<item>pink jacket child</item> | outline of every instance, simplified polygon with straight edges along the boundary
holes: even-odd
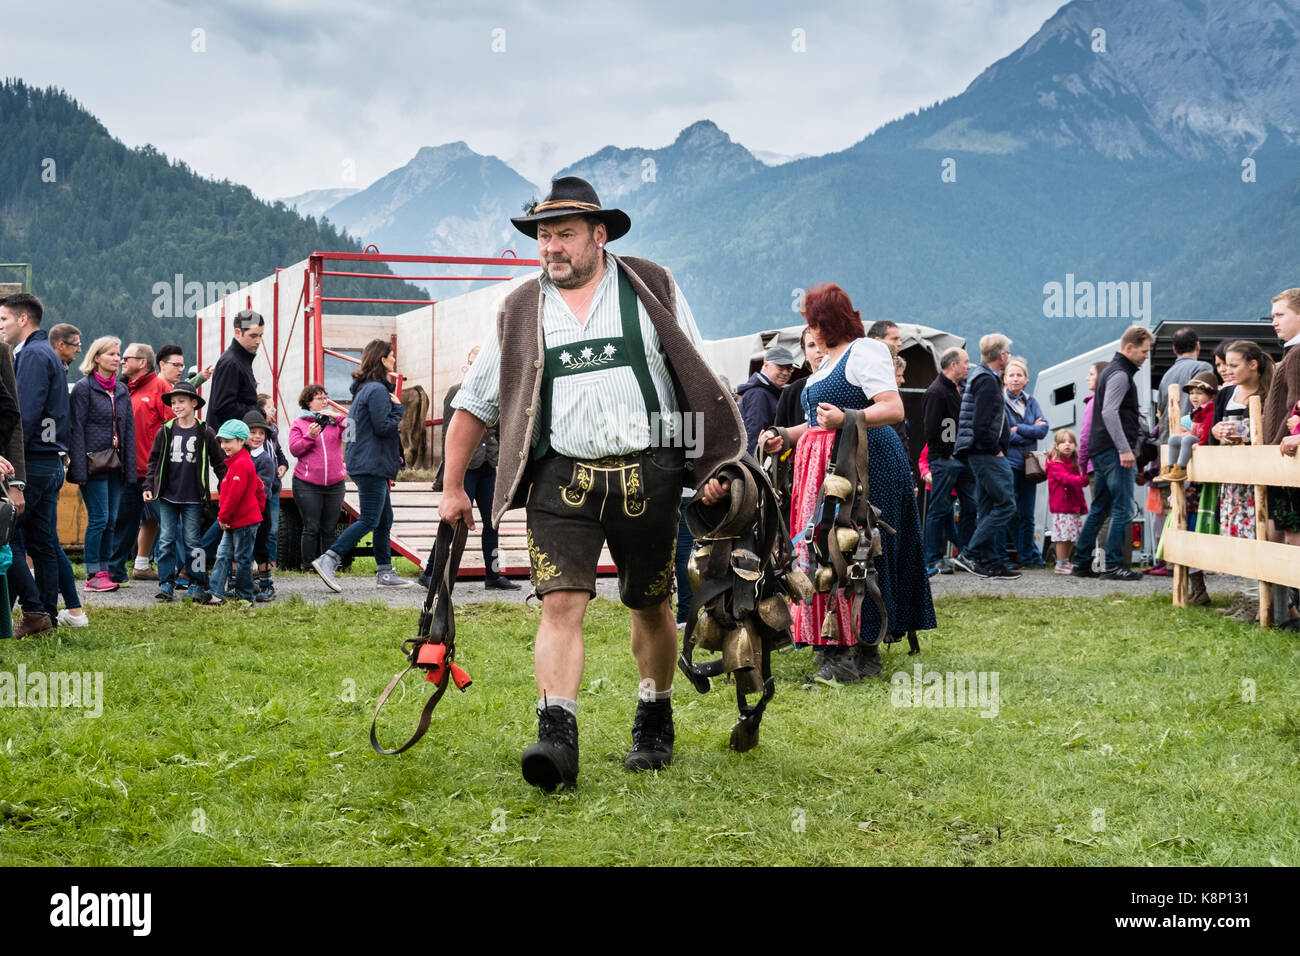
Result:
[[[344,459],[343,439],[348,420],[342,415],[331,424],[324,426],[318,436],[313,437],[309,430],[316,420],[312,412],[306,412],[292,422],[289,440],[289,449],[297,460],[294,470],[294,477],[314,485],[328,486],[343,480],[347,477]]]
[[[1087,483],[1087,477],[1081,472],[1075,459],[1063,460],[1047,455],[1046,470],[1049,495],[1049,511],[1054,514],[1085,514],[1088,510],[1083,490]]]

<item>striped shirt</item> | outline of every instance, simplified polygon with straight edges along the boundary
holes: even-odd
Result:
[[[637,452],[651,445],[648,416],[634,370],[627,366],[559,377],[552,383],[551,446],[560,454],[585,460]],[[594,293],[585,325],[579,322],[552,281],[544,273],[539,277],[543,300],[543,333],[546,348],[605,341],[622,335],[616,256],[606,251],[605,273]],[[489,333],[452,404],[492,426],[499,420],[500,352],[495,329]],[[642,302],[636,301],[648,368],[661,406],[657,410],[664,440],[674,438],[681,429],[674,389],[654,326]],[[676,321],[698,350],[703,344],[691,311],[679,287],[674,283]],[[534,429],[540,427],[534,415]]]

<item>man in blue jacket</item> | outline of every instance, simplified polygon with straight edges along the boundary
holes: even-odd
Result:
[[[16,382],[22,413],[23,444],[26,463],[25,511],[16,524],[12,541],[13,561],[8,573],[10,592],[20,600],[24,616],[13,632],[17,638],[53,629],[57,617],[58,569],[57,504],[64,477],[62,458],[69,448],[69,402],[65,367],[49,344],[47,333],[40,328],[44,308],[36,296],[20,292],[0,299],[0,330],[14,352]],[[35,566],[35,579],[28,571],[25,559],[29,549]]]
[[[1004,335],[992,333],[980,339],[981,364],[971,369],[961,403],[955,454],[969,465],[976,480],[978,523],[967,547],[953,561],[959,567],[984,578],[1016,579],[1021,576],[1007,567],[1004,555],[998,554],[994,546],[997,532],[1004,528],[1015,512],[1012,472],[1006,456],[1010,437],[1005,422],[1001,375],[1010,357],[1010,340]]]
[[[777,403],[782,389],[789,381],[793,370],[794,357],[790,350],[782,346],[774,346],[766,351],[762,368],[737,389],[738,403],[747,433],[748,450],[753,453],[756,447],[758,434],[771,427],[775,420]]]

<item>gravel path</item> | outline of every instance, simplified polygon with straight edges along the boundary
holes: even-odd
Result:
[[[975,594],[1016,597],[1093,597],[1147,595],[1153,593],[1170,594],[1172,578],[1144,576],[1141,581],[1127,583],[1074,578],[1043,571],[1023,571],[1021,579],[1010,581],[982,579],[963,572],[931,578],[932,593],[937,600],[947,596]],[[366,601],[377,600],[394,607],[417,606],[423,602],[423,591],[415,587],[396,590],[378,588],[370,576],[339,576],[344,592],[336,594],[328,590],[315,574],[278,574],[275,579],[279,598],[296,594],[310,604],[323,604],[331,600]],[[155,606],[156,583],[140,581],[115,592],[82,594],[86,607]],[[522,603],[530,592],[525,579],[519,591],[487,590],[473,579],[460,581],[455,588],[456,599],[463,602],[494,601]],[[1237,593],[1245,585],[1241,579],[1209,574],[1206,585],[1212,595],[1218,597]],[[598,594],[617,601],[617,579],[603,576],[597,583]]]

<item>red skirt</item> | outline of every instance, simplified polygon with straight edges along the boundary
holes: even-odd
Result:
[[[802,532],[812,518],[837,431],[817,427],[808,429],[798,442],[795,453],[791,507],[791,533],[801,535],[795,546],[797,566],[812,577],[807,545],[802,541]],[[822,637],[821,630],[832,596],[817,592],[809,604],[794,604],[792,608],[793,621],[792,634],[796,644],[819,646],[854,646],[858,638],[851,625],[851,602],[838,590],[833,592],[837,607],[838,638],[828,639]]]

